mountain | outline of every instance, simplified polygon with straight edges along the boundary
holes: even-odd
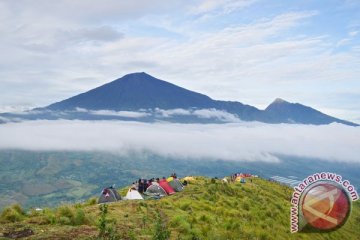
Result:
[[[289,199],[293,191],[291,188],[260,178],[247,179],[247,183],[243,184],[239,183],[225,184],[218,180],[202,177],[194,177],[182,192],[178,192],[173,195],[164,197],[159,200],[130,200],[98,205],[96,196],[82,203],[63,205],[56,208],[37,211],[33,210],[26,213],[19,204],[7,207],[0,216],[0,237],[21,236],[31,239],[167,239],[290,239],[358,239],[359,233],[360,201],[354,202],[349,219],[341,228],[331,232],[314,232],[305,227],[302,232],[294,234],[290,233],[290,217],[289,213],[291,205]],[[120,189],[120,194],[124,197],[129,187]],[[105,205],[107,211],[103,210]]]
[[[191,91],[162,80],[153,77],[143,72],[139,73],[132,73],[102,86],[54,104],[49,105],[44,109],[60,111],[69,110],[73,110],[79,107],[90,110],[100,110],[104,109],[118,111],[137,111],[140,109],[187,109],[191,108],[202,109],[215,109],[224,110],[228,112],[236,114],[244,120],[256,120],[262,116],[262,112],[254,107],[237,102],[218,101],[214,100],[207,96],[196,92]]]
[[[151,76],[146,73],[142,72],[129,74],[111,82],[65,100],[55,103],[43,108],[39,108],[19,114],[11,113],[0,114],[0,122],[12,121],[42,119],[67,119],[100,120],[116,119],[123,120],[133,120],[149,122],[158,120],[175,122],[196,123],[230,122],[239,121],[258,121],[268,123],[289,123],[312,124],[318,125],[336,122],[353,126],[358,126],[357,124],[332,117],[306,106],[297,103],[293,104],[280,99],[277,99],[264,110],[258,109],[252,106],[243,104],[235,101],[227,101],[215,100],[205,95],[192,91],[183,88]]]
[[[172,84],[155,78],[143,72],[130,74],[104,85],[57,103],[52,104],[45,108],[52,110],[69,110],[74,109],[77,107],[94,110],[98,110],[105,109],[117,111],[124,110],[133,110],[155,108],[167,109],[196,107],[203,108],[213,107],[213,100],[205,95],[190,91]]]
[[[317,110],[307,106],[297,103],[290,103],[282,99],[278,98],[265,109],[266,114],[272,121],[277,122],[299,123],[306,124],[313,124],[318,125],[325,124],[329,124],[333,122],[336,122],[348,125],[354,126],[358,125],[353,123],[335,118],[325,114]]]

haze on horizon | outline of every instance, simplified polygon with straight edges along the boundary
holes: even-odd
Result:
[[[54,2],[43,0],[27,0],[15,1],[5,0],[0,2],[0,70],[0,112],[20,110],[44,106],[104,84],[131,72],[145,72],[188,89],[203,93],[215,99],[239,101],[263,109],[277,97],[311,106],[332,116],[356,122],[360,122],[360,41],[360,2],[351,0],[291,2],[256,0],[193,0],[185,2],[178,0],[163,1],[157,0],[151,2],[142,0],[134,2],[109,0],[97,2],[63,0]]]

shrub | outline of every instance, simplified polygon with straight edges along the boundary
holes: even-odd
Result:
[[[76,225],[82,225],[86,223],[87,221],[84,211],[80,208],[79,208],[77,209],[76,210],[75,215],[73,220],[73,224]]]
[[[42,215],[42,211],[36,211],[36,210],[32,208],[32,210],[31,208],[28,214],[29,217],[33,217],[40,216]]]
[[[8,207],[4,209],[1,215],[1,221],[4,222],[17,222],[22,220],[22,215],[20,214],[16,211],[10,207]]]
[[[155,231],[152,239],[155,240],[166,240],[170,238],[170,232],[167,228],[165,221],[162,220],[160,214],[158,214],[155,226]]]
[[[107,218],[108,210],[108,205],[104,204],[103,204],[99,206],[100,212],[100,217],[98,220],[98,227],[99,231],[98,238],[99,239],[116,240],[121,238],[120,237],[117,233],[113,226]]]
[[[3,222],[17,222],[21,221],[25,216],[25,213],[21,206],[19,204],[15,204],[11,206],[6,208],[5,208],[1,214],[0,219]]]
[[[66,218],[73,219],[74,217],[74,211],[68,206],[61,206],[57,209],[56,214],[59,218],[62,217],[68,217]]]
[[[72,225],[72,223],[70,219],[71,218],[69,218],[65,216],[60,216],[57,221],[58,221],[59,224],[64,225]]]
[[[48,222],[48,223],[53,224],[57,223],[56,222],[56,216],[54,212],[50,209],[47,208],[43,210],[43,214]]]
[[[15,204],[11,206],[13,210],[14,210],[21,215],[25,215],[25,212],[19,204]]]
[[[55,223],[56,222],[62,225],[82,225],[88,223],[89,221],[80,205],[78,205],[75,209],[71,207],[67,206],[60,206],[60,207],[56,209],[56,214],[51,213],[49,210],[47,214],[51,223]]]
[[[91,198],[87,200],[86,203],[86,204],[90,206],[93,205],[97,204],[97,199],[95,198]]]

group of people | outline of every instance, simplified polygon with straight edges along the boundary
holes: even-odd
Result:
[[[157,178],[145,179],[139,178],[138,180],[132,183],[131,189],[136,190],[140,193],[143,194],[145,191],[146,193],[147,188],[152,185],[159,185],[160,179],[161,178]],[[176,173],[172,173],[170,176],[171,178],[172,176],[175,180],[177,177]],[[163,176],[162,179],[166,180],[165,176],[164,178]]]
[[[239,178],[247,178],[251,177],[254,175],[247,173],[235,173],[231,175],[230,178],[230,182],[234,182]],[[250,178],[251,183],[252,181],[252,179]]]

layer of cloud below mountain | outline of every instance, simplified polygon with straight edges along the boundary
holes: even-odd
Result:
[[[119,121],[70,121],[66,120],[50,121],[43,121],[18,122],[0,125],[0,149],[15,149],[43,151],[108,151],[123,154],[130,152],[138,152],[149,151],[166,157],[200,159],[216,159],[238,161],[253,161],[280,162],[279,155],[287,155],[316,158],[332,161],[360,163],[360,128],[351,127],[340,124],[335,124],[320,126],[280,124],[266,124],[250,122],[246,123],[212,124],[185,124],[163,123],[146,123]]]

